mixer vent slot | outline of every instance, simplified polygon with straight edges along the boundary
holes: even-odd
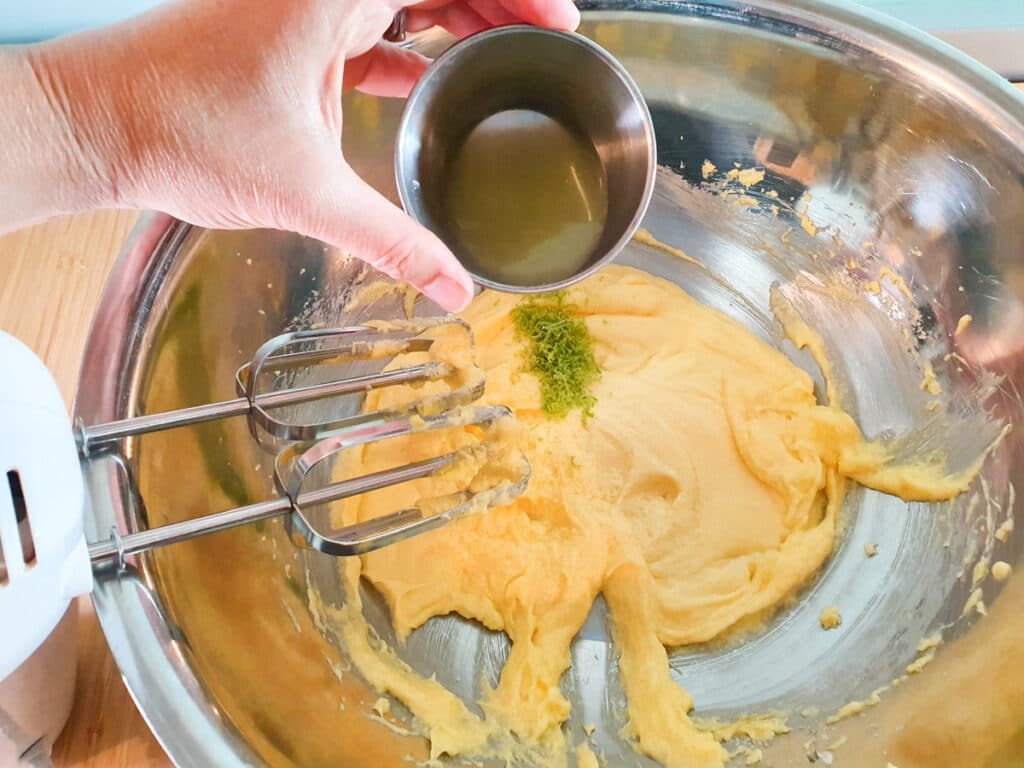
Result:
[[[9,578],[4,551],[2,536],[0,536],[0,587],[5,586],[8,582]]]
[[[773,144],[765,161],[766,163],[786,168],[791,168],[799,155],[799,151],[796,147],[789,146],[777,140]]]
[[[10,470],[6,474],[8,488],[13,505],[19,540],[23,561],[28,567],[36,562],[36,553],[26,501],[20,475],[17,470]],[[0,547],[0,583],[6,582],[8,578],[8,570],[3,559],[2,547]]]

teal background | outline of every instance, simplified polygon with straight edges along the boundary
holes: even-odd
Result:
[[[865,0],[859,3],[929,31],[961,29],[999,28],[1017,26],[1024,26],[1024,0]]]
[[[125,18],[157,4],[160,0],[0,0],[0,41],[11,42],[31,41],[105,24]],[[864,0],[863,4],[929,31],[1019,26],[1024,28],[1024,0]],[[260,0],[253,0],[254,7],[258,7]]]

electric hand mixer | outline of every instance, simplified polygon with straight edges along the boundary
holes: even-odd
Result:
[[[95,425],[71,428],[57,386],[41,361],[14,339],[0,332],[0,360],[17,375],[0,377],[0,496],[0,623],[4,627],[0,654],[0,763],[4,763],[4,735],[14,743],[14,755],[28,765],[34,741],[48,729],[24,722],[26,693],[15,690],[13,706],[4,694],[19,667],[44,643],[76,596],[90,592],[94,571],[125,568],[127,558],[149,549],[265,519],[285,516],[293,541],[333,555],[359,555],[435,528],[452,520],[509,502],[525,490],[531,470],[522,454],[486,488],[445,497],[441,506],[423,504],[339,529],[308,512],[312,507],[440,473],[463,461],[489,463],[487,440],[495,423],[513,416],[506,407],[471,405],[483,395],[483,377],[457,377],[453,365],[437,359],[358,375],[317,377],[312,383],[293,385],[297,374],[312,371],[331,373],[339,364],[360,361],[386,361],[400,354],[429,351],[443,327],[472,337],[468,326],[455,318],[436,318],[373,328],[364,326],[294,332],[269,339],[236,374],[237,399]],[[86,544],[83,531],[84,493],[80,463],[135,436],[244,414],[254,439],[276,450],[274,473],[277,498],[139,532],[112,531],[110,539]],[[482,437],[465,449],[367,475],[321,484],[311,483],[310,472],[347,449],[420,431],[479,426]],[[455,382],[445,390],[390,409],[322,417],[333,401],[379,388],[443,380]]]

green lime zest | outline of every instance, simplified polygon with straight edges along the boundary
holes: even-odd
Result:
[[[601,372],[592,352],[593,342],[584,320],[577,316],[577,308],[566,302],[564,293],[558,292],[524,299],[512,310],[511,315],[518,338],[528,342],[526,370],[538,378],[541,386],[541,410],[549,416],[560,418],[579,408],[586,418],[591,416],[595,398],[590,389],[600,378]]]

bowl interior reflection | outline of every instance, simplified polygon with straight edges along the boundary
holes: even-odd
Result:
[[[1019,386],[1024,356],[1024,218],[1024,109],[993,82],[965,68],[936,75],[948,62],[920,41],[879,32],[872,21],[795,3],[780,11],[733,13],[665,4],[663,11],[593,11],[582,29],[623,62],[646,95],[657,135],[659,175],[644,227],[662,241],[685,250],[703,269],[634,241],[618,259],[675,281],[701,301],[737,319],[814,372],[807,357],[780,342],[768,305],[768,289],[839,270],[870,283],[887,266],[913,293],[914,311],[899,303],[897,282],[883,279],[874,313],[834,317],[824,327],[853,414],[869,437],[914,430],[920,386],[886,345],[907,330],[906,352],[932,362],[955,418],[1021,425]],[[904,754],[899,766],[983,766],[1017,751],[1024,706],[1006,695],[1024,686],[1024,670],[1010,658],[1024,615],[1024,586],[981,579],[988,619],[965,607],[973,591],[972,570],[979,557],[1018,563],[1020,539],[995,535],[1015,513],[1015,467],[1021,465],[1019,428],[998,445],[974,488],[951,505],[909,504],[863,488],[849,492],[840,542],[823,570],[802,595],[744,641],[674,651],[670,663],[703,715],[725,719],[770,711],[787,711],[792,732],[763,749],[766,761],[798,766],[842,739],[842,765],[875,766]],[[376,696],[355,673],[331,663],[333,638],[305,608],[308,583],[330,601],[341,596],[337,561],[291,548],[281,524],[269,523],[169,548],[140,563],[139,580],[99,584],[97,606],[128,682],[171,755],[182,764],[381,766],[427,757],[422,743],[366,718]],[[137,297],[138,335],[102,386],[84,378],[77,413],[89,420],[110,408],[165,409],[230,396],[233,371],[261,341],[285,329],[402,316],[404,296],[394,292],[353,312],[345,307],[362,267],[316,242],[274,232],[201,232],[177,225],[157,244],[154,265]],[[268,496],[271,467],[239,421],[147,436],[133,444],[127,465],[145,500],[124,514],[152,526]],[[573,668],[562,681],[575,713],[565,729],[581,739],[585,723],[598,726],[593,742],[611,766],[651,766],[617,735],[623,724],[615,652],[599,600],[573,646]],[[433,619],[396,650],[415,670],[436,678],[474,707],[482,679],[494,683],[509,650],[505,637],[454,617]],[[345,103],[346,156],[369,181],[396,200],[391,162],[401,103],[350,94]],[[930,670],[911,679],[856,718],[823,727],[823,716],[886,685],[917,657],[918,641],[941,628],[947,641]],[[95,539],[110,527],[117,466],[100,464],[90,478],[94,503],[89,524]],[[367,589],[367,614],[385,642],[393,641],[383,602]],[[821,632],[816,626],[821,607],[843,604],[844,632]],[[948,704],[954,697],[985,737],[970,736]],[[100,317],[131,298],[114,280]],[[763,168],[765,179],[748,187],[728,171]],[[418,44],[428,54],[449,43],[431,33]],[[864,545],[882,543],[867,568]],[[964,429],[965,449],[985,433]],[[964,314],[974,319],[962,334],[953,332]],[[435,310],[419,299],[417,314]]]

